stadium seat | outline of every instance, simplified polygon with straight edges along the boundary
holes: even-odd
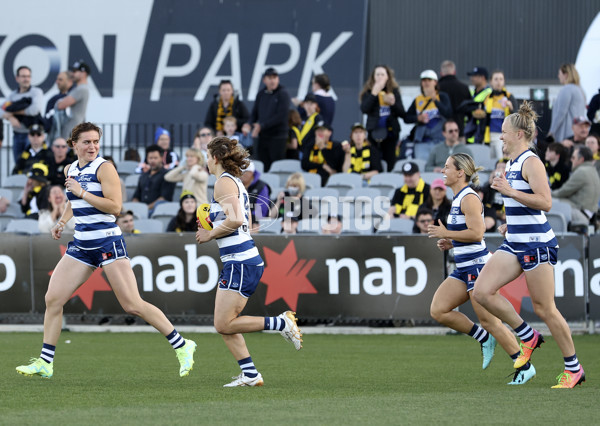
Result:
[[[421,172],[420,174],[422,179],[428,184],[429,184],[430,186],[434,179],[442,178],[442,173],[438,172]]]
[[[280,186],[285,186],[288,177],[291,173],[298,172],[302,172],[301,164],[300,160],[288,159],[284,159],[282,160],[277,160],[272,163],[268,173],[278,176],[280,181]]]
[[[136,189],[137,189],[138,182],[140,177],[140,174],[133,174],[125,177],[125,184],[127,196],[127,199],[130,200],[132,199]]]
[[[559,234],[563,233],[568,232],[568,228],[566,218],[560,213],[547,212],[549,213],[545,213],[547,220],[555,234]]]
[[[338,190],[340,196],[344,196],[348,191],[352,189],[361,188],[363,180],[360,174],[352,173],[337,173],[330,176],[325,187],[328,188],[334,188]]]
[[[168,225],[172,219],[172,218],[176,216],[179,210],[180,206],[179,202],[166,202],[158,205],[154,211],[151,219],[159,220],[163,225],[163,230],[166,230]],[[136,224],[137,227],[137,221]]]
[[[280,178],[278,175],[270,173],[265,173],[260,176],[260,180],[268,184],[272,192],[277,188],[280,188],[284,186],[284,184],[281,184]]]
[[[259,225],[259,234],[281,234],[281,221],[278,219],[262,219],[258,221]]]
[[[260,173],[264,173],[264,164],[262,161],[253,159],[252,162],[253,162],[255,166],[255,170]]]
[[[125,160],[116,163],[116,168],[118,172],[122,177],[136,173],[136,169],[139,165],[139,163],[135,161]]]
[[[322,179],[320,175],[316,173],[302,172],[302,175],[305,181],[306,187],[311,189],[318,188],[322,187]]]
[[[6,227],[5,232],[10,232],[27,234],[31,235],[40,234],[38,220],[32,219],[12,219]]]
[[[394,190],[400,187],[404,184],[404,180],[402,175],[398,173],[393,173],[380,173],[375,175],[370,179],[368,187],[370,188],[377,189],[383,194],[387,194],[390,190]]]
[[[572,216],[571,212],[572,208],[568,202],[556,198],[552,198],[552,206],[549,213],[557,213],[562,215],[568,224],[571,222]]]
[[[298,224],[297,233],[302,234],[319,234],[321,230],[321,226],[324,221],[319,218],[312,218],[308,219],[301,219]]]
[[[4,198],[8,200],[10,204],[13,200],[13,193],[10,189],[4,188],[0,188],[0,198]]]
[[[27,181],[27,175],[10,175],[3,178],[2,188],[7,189],[11,191],[13,195],[12,200],[19,200]]]
[[[139,220],[140,219],[148,219],[148,204],[141,202],[134,202],[130,201],[132,202],[127,202],[123,203],[123,211],[131,210],[134,214],[134,218]]]
[[[414,223],[412,219],[396,218],[392,218],[381,223],[377,231],[378,234],[411,234],[413,231]]]
[[[178,202],[181,196],[181,194],[183,191],[183,182],[177,182],[174,189],[173,194],[172,200],[173,202],[177,201]]]
[[[135,228],[143,233],[162,233],[164,229],[163,224],[160,220],[152,219],[144,219],[140,220],[135,220]]]

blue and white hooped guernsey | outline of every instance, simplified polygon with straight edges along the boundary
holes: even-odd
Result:
[[[486,247],[484,239],[480,242],[461,242],[453,240],[455,262],[458,269],[478,265],[483,265],[491,256]],[[461,203],[465,196],[472,194],[479,199],[478,194],[468,186],[466,186],[454,196],[447,222],[447,229],[453,231],[462,231],[468,229],[466,223],[466,218],[461,208]],[[484,221],[483,209],[482,205],[481,221]]]
[[[557,247],[558,245],[555,235],[549,224],[543,211],[527,207],[520,203],[509,197],[503,196],[506,214],[507,228],[505,238],[515,250],[525,250],[533,248],[546,247]],[[505,172],[507,180],[512,188],[525,193],[529,194],[533,193],[529,184],[522,176],[522,169],[524,161],[531,157],[538,157],[532,152],[529,150],[522,152],[514,161],[509,161]]]
[[[114,215],[105,213],[97,209],[84,200],[67,191],[67,197],[70,201],[75,221],[74,244],[82,249],[89,250],[98,248],[107,244],[121,239],[121,231],[116,223],[116,219]],[[103,197],[101,186],[97,176],[97,172],[100,165],[106,161],[102,157],[97,157],[96,159],[79,169],[78,161],[73,162],[69,168],[68,175],[78,181],[84,190],[96,196]]]
[[[238,200],[243,216],[243,223],[240,227],[229,234],[217,239],[221,261],[224,263],[241,263],[253,265],[261,265],[263,261],[259,253],[249,232],[249,220],[248,216],[249,202],[248,194],[241,180],[228,173],[224,172],[218,179],[225,178],[231,178],[236,184],[238,188]],[[226,218],[226,216],[220,204],[216,202],[213,196],[211,203],[209,217],[215,229],[222,224]]]

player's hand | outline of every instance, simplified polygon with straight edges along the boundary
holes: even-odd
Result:
[[[199,227],[196,233],[196,241],[200,244],[207,242],[211,240],[211,236],[210,231],[207,230],[199,226]]]
[[[451,240],[447,239],[441,239],[437,241],[437,246],[440,251],[445,251],[451,249],[453,246]]]
[[[64,225],[66,225],[61,221],[60,221],[55,224],[51,230],[51,235],[54,240],[57,240],[61,238],[62,233],[64,229]]]
[[[438,220],[438,225],[437,227],[434,223],[428,226],[428,230],[429,238],[436,238],[445,239],[446,237],[446,233],[447,229],[443,224],[439,218]]]
[[[81,197],[83,190],[81,186],[78,181],[77,181],[72,177],[67,177],[65,183],[65,185],[66,189],[75,195],[81,198]]]
[[[501,224],[497,229],[500,234],[504,236],[506,236],[505,235],[507,231],[507,224]]]

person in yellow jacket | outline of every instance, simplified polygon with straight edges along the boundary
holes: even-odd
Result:
[[[487,124],[484,136],[484,143],[489,143],[492,151],[492,157],[498,159],[503,158],[502,147],[502,141],[500,140],[502,125],[505,118],[513,112],[516,105],[516,101],[513,95],[505,89],[505,79],[503,71],[497,70],[492,72],[491,79],[491,92],[484,101],[484,107],[487,117]]]
[[[467,73],[474,88],[472,92],[472,101],[461,106],[460,110],[466,114],[468,119],[465,125],[464,133],[467,143],[476,143],[481,144],[484,140],[486,121],[487,116],[483,106],[484,101],[492,91],[491,87],[487,84],[489,75],[487,69],[483,67],[477,66]]]

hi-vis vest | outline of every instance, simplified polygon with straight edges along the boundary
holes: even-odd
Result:
[[[365,172],[370,171],[371,165],[370,161],[371,159],[371,150],[369,145],[365,144],[360,152],[359,152],[355,146],[351,147],[351,167],[349,168],[348,173],[361,173]]]
[[[476,95],[473,98],[473,101],[477,103],[484,103],[484,102],[488,96],[492,93],[492,91],[491,87],[487,87]],[[475,141],[475,135],[474,135],[467,139],[468,144],[469,143],[474,143]],[[481,120],[476,120],[476,125],[480,125]],[[474,91],[471,91],[473,97]],[[489,144],[489,137],[487,141]]]
[[[510,115],[510,110],[507,106],[503,107],[501,103],[502,100],[511,96],[511,94],[505,90],[500,93],[495,95],[491,93],[484,101],[484,108],[489,118],[484,137],[484,143],[490,143],[490,133],[501,133],[502,124],[506,116]]]

